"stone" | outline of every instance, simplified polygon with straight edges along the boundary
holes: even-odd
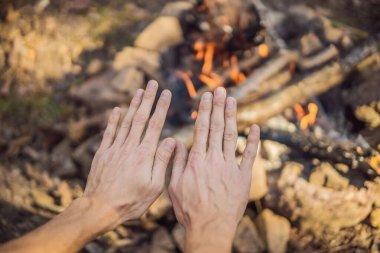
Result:
[[[167,212],[171,209],[172,205],[172,204],[169,198],[168,192],[166,190],[162,192],[162,193],[156,200],[149,208],[147,214],[148,218],[151,220],[156,220],[161,218],[166,215]]]
[[[314,53],[322,48],[322,44],[318,37],[313,33],[308,33],[304,35],[303,35],[300,40],[301,52],[303,56],[308,56]]]
[[[139,34],[134,43],[135,47],[143,48],[148,50],[157,51],[161,52],[170,47],[180,44],[183,40],[182,28],[181,28],[179,20],[175,17],[165,16],[159,16],[151,23]]]
[[[370,224],[374,227],[379,229],[380,227],[380,208],[374,208],[370,215]]]
[[[117,74],[111,81],[111,86],[117,91],[127,93],[133,96],[137,90],[143,86],[144,82],[144,74],[140,71],[133,67],[127,67],[125,68],[119,72]]]
[[[265,196],[268,192],[268,187],[266,170],[265,167],[263,163],[263,159],[259,156],[257,156],[257,158],[252,168],[251,181],[251,187],[249,195],[249,200],[252,201],[258,200]]]
[[[188,11],[193,8],[193,4],[191,2],[185,1],[178,1],[176,2],[171,2],[166,4],[162,10],[161,13],[163,16],[171,16],[178,17],[183,13],[186,11]]]
[[[265,250],[265,245],[259,235],[256,226],[248,216],[244,216],[241,220],[237,228],[233,244],[238,253],[245,253],[247,252],[252,253],[257,253],[264,252]]]
[[[151,51],[141,48],[133,47],[124,47],[121,51],[117,53],[113,61],[112,66],[114,70],[121,70],[127,67],[136,67],[146,69],[143,67],[147,67],[151,69],[158,69],[160,66],[160,54],[156,52]]]
[[[92,60],[91,60],[86,69],[86,74],[91,75],[93,75],[99,73],[104,67],[103,61],[102,61],[99,59],[94,59]]]
[[[159,228],[153,235],[152,239],[150,252],[159,253],[175,253],[175,245],[168,231],[164,228]]]
[[[53,174],[59,176],[73,176],[77,173],[77,169],[72,159],[71,158],[72,149],[71,149],[69,140],[65,139],[64,140],[54,147],[50,157],[51,159],[51,168],[54,169]]]
[[[285,253],[287,249],[287,244],[289,239],[290,233],[290,227],[291,229],[290,223],[287,219],[281,216],[275,214],[269,209],[264,209],[259,215],[256,219],[255,222],[261,234],[265,241],[267,249],[269,253]]]
[[[282,157],[290,152],[289,148],[287,146],[275,141],[268,140],[264,140],[262,143],[263,149],[267,159],[270,161],[272,169],[277,169],[281,167],[282,165]]]
[[[323,162],[313,170],[309,178],[309,182],[315,185],[320,186],[325,186],[325,187],[337,190],[341,190],[347,188],[349,185],[349,179],[339,174],[335,168],[329,163],[325,162]]]
[[[182,252],[184,251],[185,239],[185,230],[183,226],[181,224],[177,223],[173,229],[171,233],[172,233],[172,237],[173,236],[176,243],[176,244],[181,251]]]

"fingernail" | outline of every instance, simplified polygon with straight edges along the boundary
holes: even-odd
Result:
[[[203,94],[202,99],[204,101],[210,101],[212,98],[212,93],[208,92],[207,92]]]
[[[148,82],[147,89],[148,90],[154,90],[158,85],[158,84],[155,80],[151,80]]]
[[[118,107],[114,107],[113,110],[112,114],[113,113],[114,114],[118,114],[120,110],[120,108]]]
[[[252,133],[257,134],[260,132],[260,128],[256,125],[252,125],[251,128]]]
[[[162,93],[161,96],[162,98],[166,98],[171,96],[171,92],[170,91],[165,89]]]
[[[232,108],[233,107],[235,103],[235,99],[232,97],[228,97],[226,103],[227,107]]]
[[[165,142],[166,146],[170,149],[174,149],[176,145],[176,143],[175,139],[171,138],[169,138],[165,140]]]
[[[136,98],[139,98],[143,96],[144,90],[142,89],[138,89],[135,94]]]
[[[216,90],[216,95],[221,96],[219,95],[224,95],[225,93],[225,88],[221,87],[218,87]]]

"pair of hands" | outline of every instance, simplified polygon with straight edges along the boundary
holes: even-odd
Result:
[[[164,139],[159,145],[159,140],[171,99],[171,93],[167,89],[162,92],[153,115],[149,118],[158,88],[157,82],[150,80],[145,91],[141,89],[136,92],[126,115],[122,120],[120,108],[114,108],[109,119],[100,147],[96,153],[82,200],[93,204],[101,215],[97,218],[102,225],[102,232],[109,230],[126,221],[140,217],[157,198],[165,187],[165,172],[173,153],[175,154],[169,192],[177,219],[186,228],[186,251],[211,251],[218,252],[229,251],[237,225],[244,212],[247,202],[250,188],[251,172],[257,151],[259,140],[259,129],[256,125],[251,127],[247,143],[240,166],[235,161],[235,150],[237,135],[236,115],[237,107],[235,99],[231,97],[226,98],[226,90],[218,87],[214,93],[208,92],[203,94],[199,107],[198,115],[195,125],[193,146],[188,154],[185,146],[172,138]]]

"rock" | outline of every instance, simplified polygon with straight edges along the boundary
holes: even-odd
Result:
[[[95,59],[91,60],[86,69],[86,74],[91,75],[92,75],[96,74],[102,70],[104,66],[103,61],[102,61],[99,59]]]
[[[272,169],[277,169],[281,167],[282,165],[282,157],[290,152],[288,147],[285,145],[279,143],[279,142],[268,140],[264,140],[262,143],[263,148],[264,152],[266,158],[270,161]]]
[[[344,34],[344,33],[341,29],[334,27],[330,20],[324,17],[321,17],[320,20],[322,21],[324,30],[324,35],[325,37],[329,42],[337,44],[338,43],[341,41]]]
[[[306,33],[308,34],[303,35],[300,40],[301,52],[303,56],[308,56],[318,51],[322,48],[322,44],[318,37],[313,33]]]
[[[101,135],[99,134],[98,134],[86,140],[74,150],[73,155],[72,155],[74,160],[81,165],[81,173],[84,178],[87,178],[89,172],[91,167],[92,160],[98,147],[99,147],[101,139]]]
[[[51,168],[54,169],[53,174],[59,176],[73,176],[76,174],[77,170],[76,166],[71,158],[71,154],[72,150],[69,141],[65,139],[57,145],[53,150],[51,156]]]
[[[150,252],[159,253],[175,253],[175,245],[170,235],[166,229],[161,227],[158,231],[153,234],[153,236],[150,248]]]
[[[285,218],[281,216],[274,214],[270,209],[266,209],[256,218],[255,222],[260,232],[266,243],[267,248],[269,253],[285,253],[287,249],[287,244],[289,239],[290,231],[290,222]]]
[[[179,20],[175,17],[163,16],[159,16],[142,31],[138,36],[134,43],[134,46],[145,49],[149,50],[158,51],[163,51],[168,48],[180,44],[183,40],[182,29],[180,25]]]
[[[305,180],[302,176],[303,165],[296,163],[288,163],[283,169],[277,184],[280,195],[276,202],[278,204],[275,208],[282,210],[289,210],[289,218],[300,223],[301,231],[311,230],[315,233],[324,233],[324,231],[335,233],[343,228],[353,227],[363,221],[370,213],[375,199],[380,193],[380,187],[372,186],[366,182],[367,186],[359,189],[351,185],[340,191],[312,184]]]
[[[162,192],[162,193],[157,199],[149,208],[147,214],[148,218],[150,218],[150,220],[155,220],[159,219],[165,215],[169,211],[172,206],[172,204],[169,198],[168,193],[166,190]]]
[[[57,190],[56,193],[60,198],[60,205],[64,207],[66,207],[72,202],[73,198],[73,194],[69,185],[66,181],[62,181],[59,185]]]
[[[115,77],[117,73],[113,70],[109,70],[101,75],[94,76],[80,85],[72,88],[69,92],[72,97],[82,101],[86,103],[90,106],[99,110],[99,106],[108,107],[111,105],[116,104],[125,103],[128,97],[127,95],[120,92],[116,90],[110,85],[110,81]]]
[[[185,1],[179,1],[175,2],[171,2],[166,4],[162,10],[161,13],[163,16],[171,16],[178,17],[184,12],[189,10],[193,8],[193,4],[191,2]]]
[[[241,220],[237,228],[234,241],[233,244],[237,251],[237,252],[242,253],[257,253],[264,252],[265,250],[265,246],[262,240],[259,235],[255,225],[248,216],[244,216]]]
[[[340,175],[330,163],[324,162],[319,166],[318,167],[317,166],[311,174],[309,179],[310,183],[320,186],[324,186],[333,189],[337,190],[341,190],[347,188],[349,184],[349,179],[344,177]]]
[[[364,122],[368,125],[373,128],[380,126],[380,113],[379,113],[372,107],[367,105],[363,105],[358,107],[357,107],[354,112],[355,115],[357,119]]]
[[[130,47],[124,47],[122,51],[118,52],[115,57],[112,64],[114,70],[121,70],[127,67],[136,67],[146,69],[143,67],[147,67],[151,69],[158,69],[160,66],[160,54],[156,52],[150,51],[142,48]]]
[[[370,224],[374,227],[379,229],[380,227],[380,208],[374,208],[370,215]]]
[[[263,163],[263,159],[259,159],[262,157],[258,156],[257,157],[257,161],[256,159],[255,163],[252,168],[251,185],[250,193],[249,194],[249,200],[252,201],[258,200],[265,196],[267,194],[268,190],[267,176],[264,164]]]
[[[185,237],[185,230],[183,226],[181,224],[177,223],[173,229],[172,232],[172,236],[173,236],[176,243],[176,244],[181,251],[182,252],[184,251]]]
[[[111,81],[111,86],[117,91],[127,93],[132,97],[138,89],[143,87],[144,81],[144,74],[140,71],[133,67],[127,67],[125,68],[119,72],[117,74]]]

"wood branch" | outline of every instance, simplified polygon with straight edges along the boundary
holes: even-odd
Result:
[[[378,50],[380,42],[380,35],[376,35],[361,45],[352,50],[349,54],[340,61],[337,61],[323,68],[313,72],[304,78],[296,82],[271,96],[267,98],[248,105],[244,105],[238,108],[238,113],[237,118],[239,131],[243,130],[250,125],[254,123],[263,123],[268,119],[280,113],[285,109],[296,103],[301,103],[315,96],[319,95],[340,84],[347,75],[358,66],[362,69],[365,69],[365,66],[371,66],[378,59],[373,55],[379,55]],[[190,148],[193,136],[193,126],[186,126],[173,135],[182,141]]]
[[[372,157],[377,154],[370,148],[364,148],[355,143],[349,142],[341,143],[325,137],[323,138],[318,138],[314,135],[303,131],[299,131],[295,133],[290,133],[286,131],[263,128],[261,130],[261,139],[266,140],[273,140],[282,143],[295,150],[297,150],[313,158],[317,158],[338,163],[343,163],[354,169],[359,169],[368,176],[373,177],[380,174],[369,164]]]
[[[314,68],[323,64],[331,60],[336,57],[339,53],[339,52],[335,45],[330,45],[330,46],[315,55],[310,57],[300,58],[300,59],[297,65],[302,70],[308,70]]]
[[[347,75],[350,72],[359,64],[364,61],[368,66],[374,62],[376,58],[371,61],[368,61],[372,54],[377,54],[380,42],[380,36],[375,36],[353,50],[345,57],[341,60],[333,63],[319,70],[313,72],[301,80],[292,84],[273,95],[267,98],[248,105],[241,106],[238,110],[238,116],[239,128],[242,129],[253,123],[261,123],[274,116],[280,113],[285,109],[296,103],[302,103],[311,98],[319,95],[334,87],[339,85]]]
[[[257,69],[256,69],[254,73],[250,76],[241,84],[237,87],[231,89],[230,94],[238,100],[244,98],[244,96],[251,92],[255,91],[260,89],[261,83],[277,73],[291,62],[296,61],[298,57],[298,53],[291,51],[284,51],[274,58],[267,62]]]
[[[285,85],[290,81],[292,77],[292,73],[289,69],[285,69],[262,83],[260,84],[261,88],[256,91],[250,93],[238,101],[239,105],[244,105],[261,98],[264,96],[268,95],[277,91]]]

